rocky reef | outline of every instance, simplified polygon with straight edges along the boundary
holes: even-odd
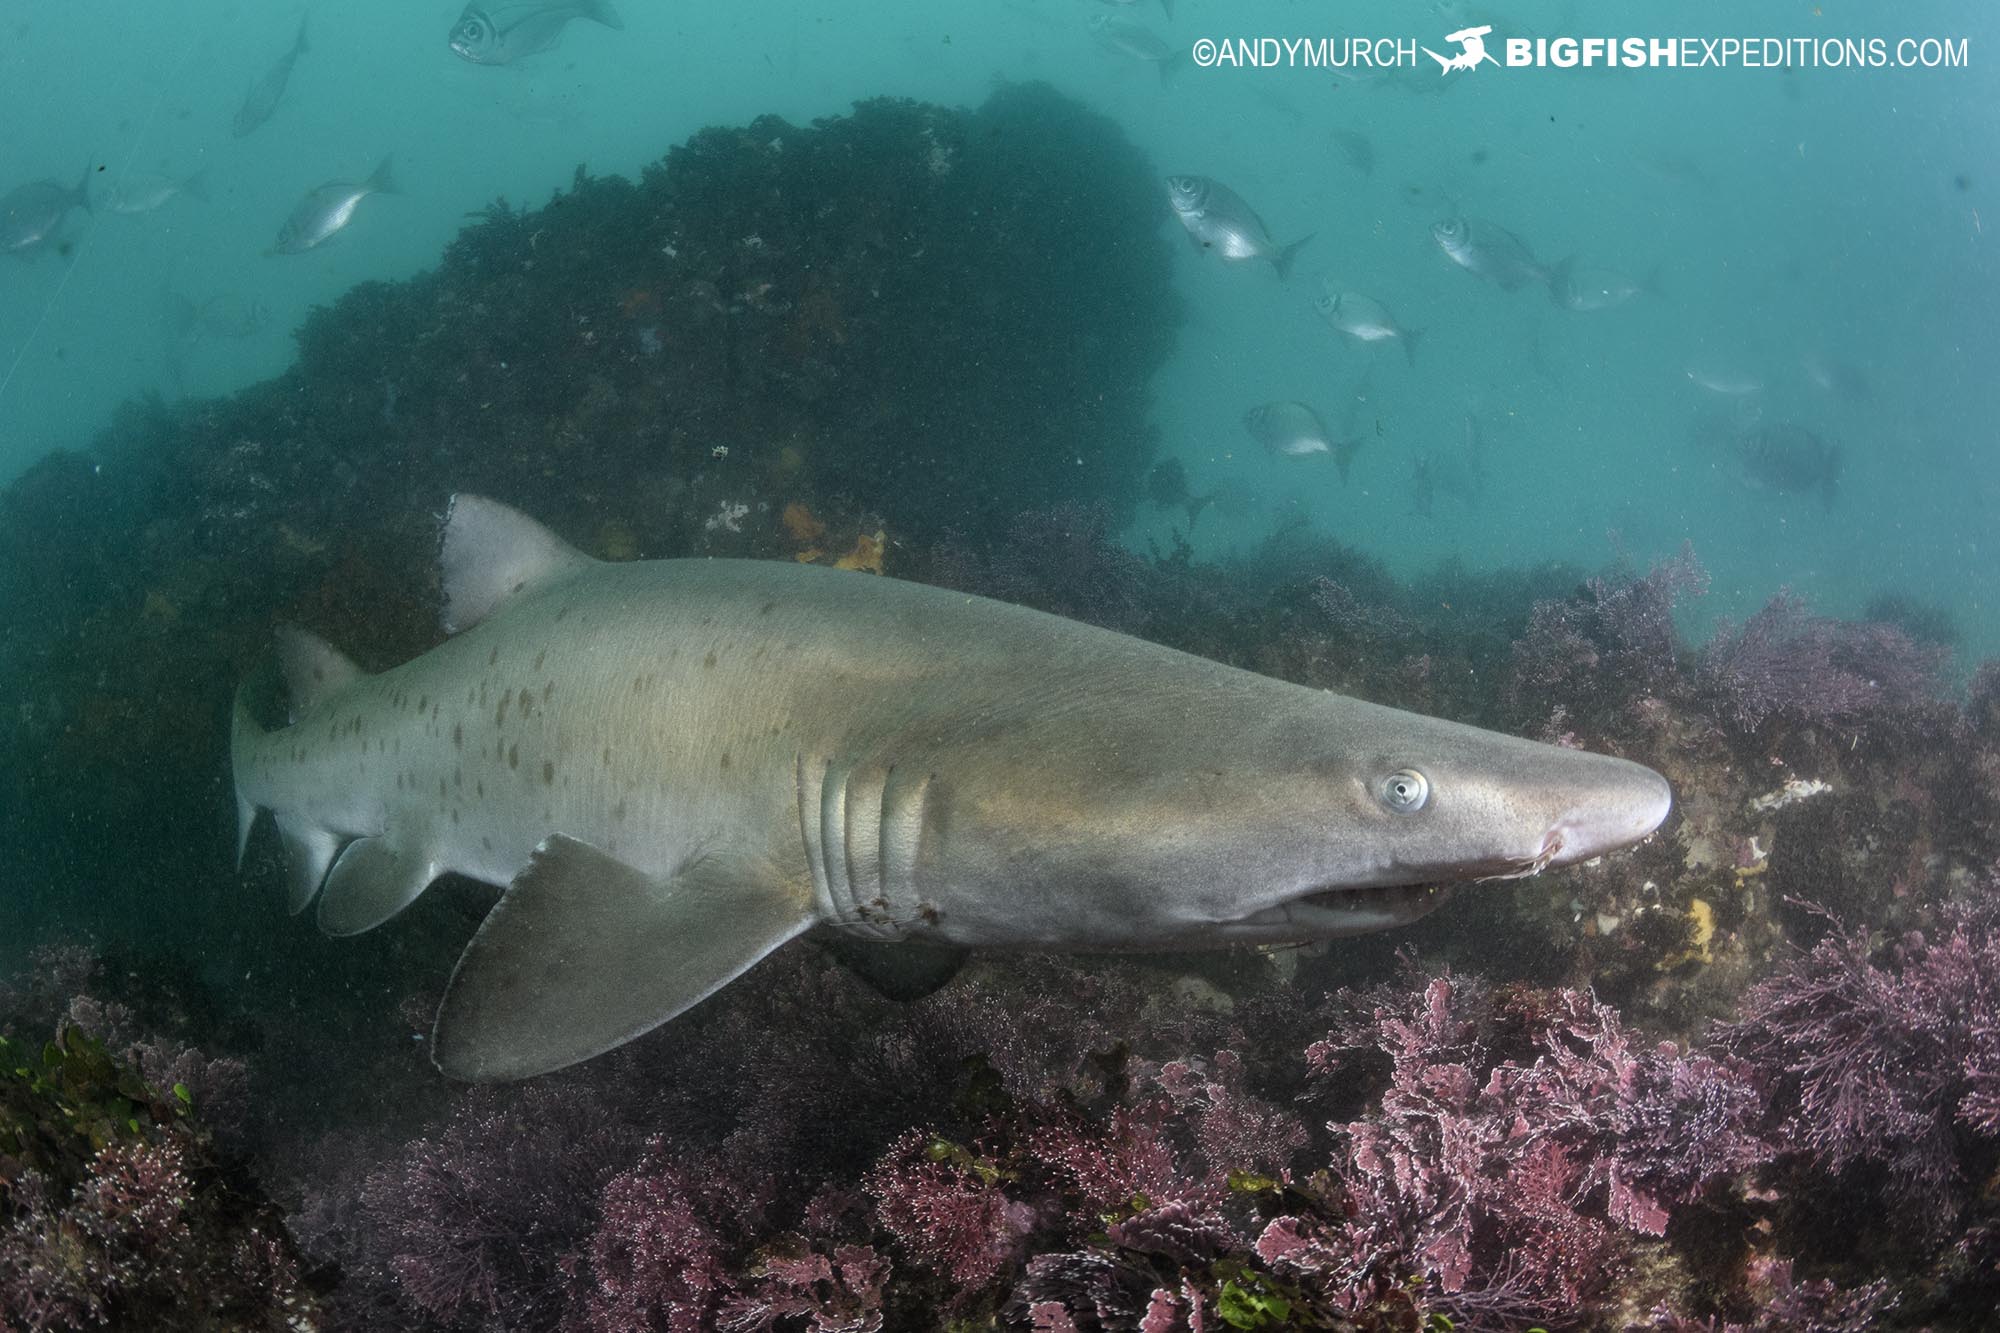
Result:
[[[1115,537],[1147,492],[1146,387],[1178,325],[1153,172],[1109,125],[1040,87],[1005,87],[974,113],[879,101],[803,130],[774,120],[701,134],[635,183],[584,177],[541,209],[494,205],[419,279],[360,288],[307,322],[292,371],[224,401],[132,405],[88,454],[53,455],[0,493],[0,667],[11,725],[0,733],[0,837],[12,853],[0,930],[22,972],[0,998],[0,1328],[152,1327],[135,1311],[172,1306],[194,1327],[623,1330],[1820,1329],[1985,1327],[2000,1282],[2000,669],[1954,692],[1944,632],[1897,600],[1867,623],[1832,620],[1787,596],[1700,646],[1679,635],[1674,612],[1707,586],[1693,551],[1648,568],[1438,571],[1401,583],[1363,552],[1294,528],[1237,562],[1127,549]],[[1467,893],[1411,930],[1323,947],[1142,959],[988,958],[924,999],[892,1004],[811,945],[799,943],[648,1039],[524,1085],[462,1090],[434,1073],[423,1044],[440,986],[491,892],[447,880],[385,931],[336,943],[281,915],[273,846],[233,871],[223,713],[278,619],[302,622],[379,666],[435,643],[434,511],[455,488],[511,499],[609,560],[712,553],[814,561],[1010,598],[1300,682],[1646,761],[1674,780],[1678,809],[1650,842],[1597,864]]]

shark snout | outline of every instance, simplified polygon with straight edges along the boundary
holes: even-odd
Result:
[[[1607,760],[1614,768],[1596,779],[1552,825],[1543,840],[1542,857],[1548,865],[1567,865],[1591,859],[1639,842],[1660,826],[1672,808],[1672,789],[1664,777],[1649,768],[1624,760]]]

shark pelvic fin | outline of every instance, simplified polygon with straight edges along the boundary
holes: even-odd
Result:
[[[277,657],[289,697],[290,718],[294,721],[324,700],[366,674],[347,657],[320,637],[297,627],[283,626],[274,635]]]
[[[347,843],[328,874],[316,917],[320,930],[333,937],[360,934],[386,922],[411,904],[441,872],[431,859],[401,847],[390,837],[366,837]]]
[[[286,903],[289,914],[296,915],[303,911],[319,891],[340,848],[340,841],[334,834],[322,829],[293,825],[281,817],[277,824],[286,853],[287,877]]]
[[[506,505],[474,494],[454,494],[444,520],[439,557],[444,603],[441,628],[453,635],[477,624],[514,597],[555,582],[575,570],[596,563],[538,523]]]
[[[693,1006],[814,923],[808,898],[759,865],[722,857],[699,857],[662,882],[583,842],[557,834],[546,839],[490,912],[458,963],[437,1016],[432,1055],[442,1072],[467,1081],[493,1081],[537,1075],[589,1058],[638,1037]]]

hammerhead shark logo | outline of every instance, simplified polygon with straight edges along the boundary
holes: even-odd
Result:
[[[1426,48],[1421,48],[1441,65],[1441,75],[1455,70],[1470,71],[1483,62],[1499,64],[1486,48],[1484,38],[1493,31],[1491,24],[1462,29],[1447,35],[1446,41],[1459,43],[1463,49],[1458,54],[1448,57]]]

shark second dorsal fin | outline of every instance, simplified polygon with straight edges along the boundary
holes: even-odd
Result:
[[[527,1077],[581,1061],[630,1041],[698,1003],[814,923],[806,896],[784,885],[770,869],[721,857],[702,857],[660,881],[583,842],[556,834],[546,839],[487,916],[457,965],[439,1010],[431,1054],[441,1070],[452,1077],[481,1082]]]
[[[320,702],[366,674],[341,652],[316,635],[296,627],[284,626],[274,634],[276,654],[289,697],[290,717],[294,720],[313,709]]]
[[[452,498],[444,520],[439,557],[444,604],[441,624],[446,633],[458,633],[479,623],[514,596],[542,587],[595,562],[540,524],[502,503],[463,492]]]

